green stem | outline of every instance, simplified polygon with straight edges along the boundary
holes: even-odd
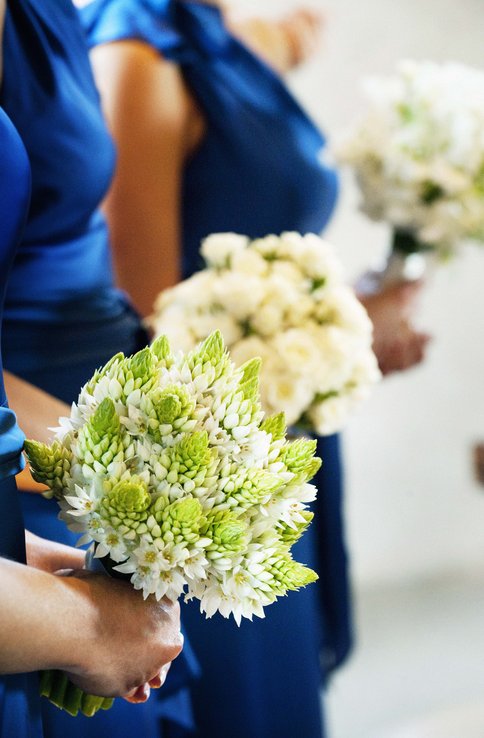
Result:
[[[70,682],[67,677],[62,671],[50,670],[40,673],[40,694],[48,699],[60,709],[64,710],[74,717],[80,712],[86,716],[91,717],[97,713],[100,709],[107,710],[113,705],[113,699],[87,694]]]

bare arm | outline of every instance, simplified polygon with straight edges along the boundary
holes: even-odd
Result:
[[[116,274],[119,286],[126,290],[143,317],[151,313],[155,298],[162,288],[175,284],[180,278],[181,240],[181,188],[184,163],[197,135],[201,133],[201,119],[196,110],[177,66],[164,60],[153,48],[137,41],[123,41],[96,47],[92,53],[92,62],[105,113],[118,147],[118,163],[113,185],[105,204],[111,235]]]
[[[47,429],[57,426],[59,417],[69,415],[70,410],[68,405],[6,371],[4,375],[6,389],[10,407],[15,411],[20,426],[27,437],[47,443],[51,440],[52,433]],[[27,467],[15,479],[20,490],[34,492],[42,492],[47,488],[33,480]]]
[[[46,443],[51,439],[52,434],[47,428],[57,426],[59,417],[69,415],[70,409],[67,404],[48,394],[36,387],[6,371],[4,375],[6,390],[10,406],[17,415],[20,426],[27,437]]]
[[[85,562],[85,551],[42,538],[26,530],[26,541],[27,561],[28,565],[41,570],[52,573],[64,569],[80,569],[84,568]]]
[[[241,39],[252,51],[263,59],[279,73],[284,74],[303,62],[315,52],[320,41],[324,19],[322,15],[310,9],[300,9],[289,13],[279,20],[273,20],[257,18],[240,19],[232,16],[228,10],[226,16],[227,22],[233,33]]]
[[[179,630],[179,607],[167,601],[157,602],[152,599],[146,602],[130,585],[103,576],[79,572],[77,576],[59,577],[0,557],[0,673],[14,673],[54,668],[64,670],[78,686],[95,694],[114,696],[125,694],[154,677],[164,665],[175,659],[181,649],[182,642]]]

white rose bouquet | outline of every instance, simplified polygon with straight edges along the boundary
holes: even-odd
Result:
[[[484,72],[461,64],[406,61],[400,63],[393,77],[368,79],[365,87],[369,104],[365,116],[339,148],[339,160],[353,167],[363,196],[362,209],[372,219],[389,223],[395,231],[394,246],[395,255],[405,256],[428,251],[443,259],[452,255],[467,241],[482,243],[484,239]]]
[[[250,241],[244,236],[229,233],[212,235],[203,242],[201,252],[208,266],[182,283],[162,293],[157,300],[151,322],[156,334],[166,334],[175,347],[190,349],[214,329],[221,331],[237,365],[258,356],[262,359],[261,378],[261,397],[264,410],[269,413],[284,412],[289,425],[297,424],[325,436],[341,429],[356,405],[367,396],[371,387],[380,376],[372,349],[372,325],[363,307],[343,280],[340,264],[329,245],[314,234],[302,236],[294,232]]]
[[[263,419],[258,392],[259,359],[252,359],[237,370],[227,354],[218,331],[189,354],[173,353],[165,336],[134,356],[117,355],[84,386],[69,418],[63,419],[51,446],[28,440],[25,445],[34,478],[46,484],[61,506],[61,515],[71,530],[83,534],[80,543],[93,541],[93,552],[109,570],[124,574],[145,597],[199,599],[202,612],[209,618],[217,611],[227,618],[231,613],[239,624],[242,617],[264,616],[264,608],[281,596],[317,580],[317,574],[291,558],[290,547],[306,530],[313,516],[306,504],[315,498],[316,490],[309,482],[322,463],[315,456],[315,442],[303,439],[288,443],[283,414]],[[110,707],[111,701],[84,694],[57,671],[42,674],[42,693],[72,714],[94,714],[98,709]]]

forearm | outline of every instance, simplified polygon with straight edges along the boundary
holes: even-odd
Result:
[[[62,569],[82,569],[85,564],[85,551],[44,539],[26,530],[26,538],[27,560],[28,565],[41,570],[52,573]]]
[[[69,415],[70,409],[68,405],[6,371],[4,375],[7,395],[9,400],[9,404],[16,414],[19,424],[27,438],[34,439],[45,443],[51,441],[52,433],[47,428],[57,426],[59,417]]]
[[[93,634],[93,618],[86,594],[86,583],[81,580],[57,577],[30,567],[0,558],[0,673],[14,673],[56,668],[75,672],[80,670],[82,663],[81,653],[83,648],[88,648],[89,636]]]

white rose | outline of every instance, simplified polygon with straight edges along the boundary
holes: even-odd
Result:
[[[307,234],[304,238],[297,258],[298,264],[303,272],[310,278],[314,280],[325,280],[326,284],[335,281],[341,281],[343,278],[343,270],[341,262],[337,256],[333,247],[315,234]]]
[[[301,296],[302,292],[299,286],[280,277],[280,276],[271,273],[264,281],[264,296],[263,300],[264,304],[274,304],[282,311],[287,311],[292,310],[293,306],[297,304]]]
[[[231,265],[232,270],[240,273],[257,276],[264,276],[268,273],[269,265],[267,261],[255,250],[251,247],[250,247],[232,254]]]
[[[288,425],[295,424],[310,405],[314,397],[314,393],[311,381],[306,377],[297,376],[287,370],[279,372],[272,372],[269,367],[263,366],[261,381],[261,396],[264,409],[267,413],[272,414],[284,411]]]
[[[376,357],[372,350],[370,348],[360,352],[355,359],[352,371],[350,382],[355,388],[362,387],[368,387],[380,381],[382,375],[381,374]]]
[[[331,323],[352,333],[360,335],[362,340],[371,342],[371,338],[373,329],[371,320],[361,302],[357,299],[353,290],[345,285],[340,285],[321,293],[321,299],[315,310],[315,315],[320,323]]]
[[[229,314],[220,312],[213,312],[211,313],[203,313],[192,317],[191,324],[191,330],[196,336],[198,341],[203,340],[215,330],[220,330],[224,339],[225,344],[229,347],[238,341],[242,338],[242,332],[240,327]]]
[[[307,376],[314,389],[313,380],[311,379],[321,360],[321,352],[313,336],[307,331],[294,328],[286,331],[276,336],[272,342],[273,346],[282,360],[286,365],[288,370],[298,374]]]
[[[248,244],[249,240],[246,236],[233,233],[218,233],[209,236],[203,240],[200,251],[207,264],[216,268],[222,268],[230,266],[231,260],[236,254],[245,250]]]
[[[281,330],[283,325],[284,313],[279,306],[273,302],[266,304],[262,304],[250,321],[250,326],[254,331],[262,336],[268,337],[276,335]]]
[[[249,360],[255,357],[260,357],[264,361],[268,360],[272,356],[273,352],[266,342],[265,342],[256,336],[250,336],[241,340],[232,346],[230,353],[232,359],[236,365],[240,366]]]
[[[271,234],[262,238],[256,239],[251,243],[251,247],[263,257],[263,258],[271,260],[278,257],[280,250],[280,238],[275,235]]]
[[[312,321],[314,308],[314,299],[312,295],[305,294],[301,294],[298,299],[292,304],[288,313],[286,323],[288,327],[303,328],[311,321]]]
[[[277,260],[271,263],[271,275],[279,279],[298,286],[300,288],[303,283],[304,275],[296,264],[289,261],[281,260]]]
[[[197,344],[199,339],[190,329],[189,325],[185,324],[181,321],[175,322],[167,321],[163,323],[157,323],[155,326],[155,336],[165,335],[168,339],[171,347],[175,352],[181,350],[185,352],[194,348]]]
[[[351,409],[352,404],[349,398],[345,395],[334,396],[313,405],[308,412],[309,419],[315,431],[320,435],[326,436],[331,435],[342,430],[346,422]]]
[[[318,392],[323,394],[334,391],[339,391],[344,387],[351,375],[354,351],[358,345],[347,332],[334,326],[319,326],[312,331],[312,340],[317,348],[318,356],[315,366],[313,379]]]
[[[214,281],[211,295],[213,303],[218,304],[238,321],[245,321],[255,313],[264,296],[265,290],[265,284],[263,279],[230,272],[226,272]]]

